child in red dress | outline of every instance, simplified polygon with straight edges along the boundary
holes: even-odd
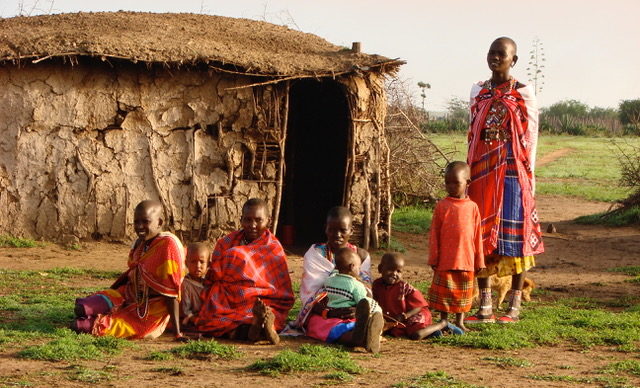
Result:
[[[478,206],[467,197],[466,190],[470,180],[470,168],[465,162],[455,161],[448,164],[445,170],[445,184],[448,197],[438,202],[434,211],[431,228],[429,265],[434,269],[434,277],[428,295],[428,300],[431,307],[440,312],[442,321],[447,321],[449,313],[456,313],[456,325],[464,330],[464,313],[470,310],[472,301],[474,273],[485,267],[482,245],[482,237],[480,227],[480,217]]]
[[[428,305],[421,292],[402,280],[402,272],[404,265],[404,258],[398,253],[385,253],[382,258],[378,268],[381,277],[374,281],[372,288],[374,298],[382,308],[385,315],[385,319],[390,327],[386,332],[395,337],[408,337],[414,340],[421,340],[447,327],[447,322],[443,321],[436,324],[432,324],[432,318]]]

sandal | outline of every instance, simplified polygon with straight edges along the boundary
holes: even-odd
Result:
[[[494,314],[488,315],[475,314],[464,319],[464,324],[471,324],[490,323],[494,323],[496,322],[496,318]]]
[[[465,332],[460,328],[450,323],[447,323],[446,331],[447,329],[451,334],[456,335],[463,335]]]

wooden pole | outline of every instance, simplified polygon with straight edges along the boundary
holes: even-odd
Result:
[[[352,50],[350,50],[354,53],[361,53],[361,42],[353,42],[352,45]]]
[[[280,151],[279,169],[278,173],[276,197],[274,205],[273,220],[272,224],[273,226],[273,233],[277,233],[278,220],[280,212],[282,197],[283,186],[285,171],[285,150],[288,126],[289,101],[290,87],[290,82],[286,81],[285,85],[284,104],[284,115],[281,127],[281,133],[279,141]]]

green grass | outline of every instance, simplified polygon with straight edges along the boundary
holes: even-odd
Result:
[[[314,345],[304,344],[296,351],[288,350],[283,350],[273,357],[257,361],[247,367],[250,370],[274,377],[284,373],[299,372],[329,372],[334,373],[341,372],[352,375],[361,373],[364,370],[351,358],[350,354],[338,347],[322,345]]]
[[[603,373],[612,374],[618,374],[621,372],[628,373],[636,376],[640,376],[640,361],[634,360],[628,359],[630,360],[626,360],[612,363],[608,365],[604,368],[602,370]]]
[[[567,375],[529,375],[524,377],[537,381],[560,382],[579,384],[596,384],[608,388],[631,388],[633,386],[627,385],[628,379],[623,377],[578,377]]]
[[[18,357],[27,359],[53,361],[71,361],[83,359],[90,360],[100,359],[106,355],[112,355],[119,354],[124,348],[132,346],[132,342],[112,337],[96,337],[84,334],[76,334],[67,329],[59,329],[54,332],[56,339],[44,344],[30,346],[19,352]]]
[[[489,362],[498,366],[502,368],[513,367],[529,367],[533,365],[532,363],[527,360],[511,357],[484,357],[480,359]]]
[[[395,209],[392,218],[393,229],[397,231],[418,234],[426,234],[430,227],[433,213],[433,209],[417,206],[409,206]]]
[[[291,310],[289,311],[287,319],[288,321],[292,321],[296,320],[298,315],[301,308],[301,302],[299,297],[300,282],[298,281],[292,281],[292,286],[295,297],[294,304]]]
[[[179,358],[207,360],[212,359],[220,359],[227,360],[239,358],[241,353],[236,346],[220,344],[214,340],[208,340],[206,341],[198,340],[170,349],[167,352]]]
[[[607,271],[612,272],[619,272],[629,276],[640,276],[640,266],[624,266],[622,267],[618,267],[608,268]]]
[[[450,376],[445,371],[438,371],[434,372],[429,372],[421,376],[409,379],[409,382],[403,382],[392,385],[392,387],[401,388],[482,388],[482,386],[467,383]]]
[[[537,160],[551,152],[568,147],[571,152],[547,164],[536,169],[537,184],[536,189],[537,194],[548,194],[577,197],[586,199],[611,202],[625,198],[630,193],[627,188],[618,187],[618,182],[621,176],[621,168],[617,157],[619,153],[618,146],[624,150],[629,150],[631,146],[640,147],[640,138],[635,137],[625,138],[605,138],[578,136],[543,136],[539,136]],[[467,148],[465,134],[437,134],[429,136],[431,140],[445,151],[453,151],[452,159],[465,160]]]
[[[448,336],[435,339],[439,343],[454,346],[490,349],[515,349],[546,345],[551,346],[566,342],[579,346],[585,349],[600,345],[618,347],[633,345],[636,341],[640,341],[640,311],[613,312],[597,308],[598,303],[592,301],[570,300],[560,300],[553,305],[529,303],[523,311],[521,322],[510,325],[477,325],[477,331],[471,331],[462,336]]]
[[[4,235],[0,235],[0,247],[26,248],[30,248],[35,247],[42,245],[32,239],[28,239]]]
[[[398,240],[392,237],[391,236],[388,243],[386,244],[381,244],[380,249],[384,251],[391,252],[396,252],[405,253],[406,249],[404,245]]]
[[[57,328],[66,327],[74,316],[73,311],[75,298],[87,295],[106,286],[100,287],[76,287],[71,284],[74,280],[101,280],[114,279],[118,274],[110,271],[85,270],[66,268],[57,268],[52,270],[40,271],[28,271],[0,270],[0,318],[0,342],[4,342],[1,337],[10,338],[6,331],[13,331],[50,334]],[[18,340],[21,335],[13,335]]]
[[[71,372],[66,376],[69,380],[95,384],[107,381],[113,379],[113,375],[109,372],[105,370],[97,370],[91,369],[83,366],[77,365],[71,366]]]
[[[623,226],[636,225],[640,224],[640,206],[635,206],[624,210],[610,214],[606,212],[583,216],[576,218],[575,221],[580,224],[592,224],[612,226]]]

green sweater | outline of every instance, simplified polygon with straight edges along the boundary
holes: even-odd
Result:
[[[324,287],[327,293],[328,302],[327,307],[334,308],[355,307],[359,301],[367,296],[367,290],[363,283],[362,283],[351,275],[336,273],[325,280]]]

